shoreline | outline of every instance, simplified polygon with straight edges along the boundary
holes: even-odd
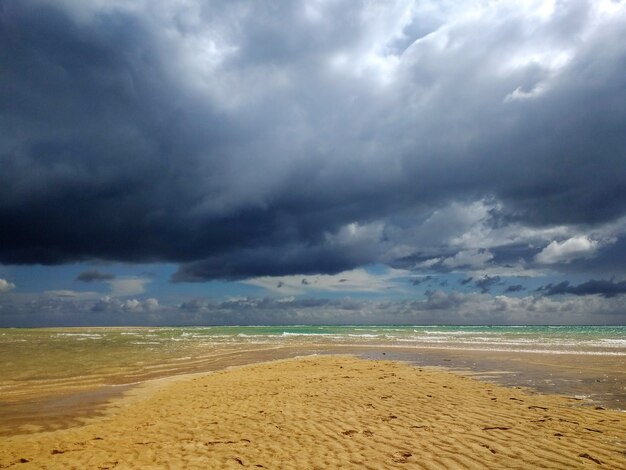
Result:
[[[561,355],[514,352],[501,353],[496,357],[489,351],[426,347],[408,347],[384,345],[324,344],[279,345],[254,349],[248,344],[241,348],[231,348],[221,357],[222,361],[189,365],[181,361],[177,370],[142,378],[132,377],[126,383],[114,383],[85,386],[76,390],[58,390],[53,394],[37,396],[24,400],[4,401],[0,410],[0,436],[7,436],[70,428],[88,422],[91,418],[105,415],[108,409],[134,389],[151,382],[183,378],[189,375],[211,373],[233,367],[264,363],[301,356],[348,354],[371,360],[385,359],[398,361],[418,367],[438,368],[506,387],[522,387],[537,393],[566,396],[577,399],[587,406],[598,406],[619,411],[626,411],[626,359],[610,356],[582,356],[573,367]]]
[[[90,419],[85,424],[61,430],[9,436],[0,442],[0,466],[19,464],[34,468],[49,466],[74,467],[154,466],[176,465],[191,468],[335,468],[341,465],[350,468],[411,468],[449,467],[468,468],[501,468],[510,464],[548,468],[580,468],[601,463],[615,469],[625,465],[626,413],[593,408],[566,397],[542,394],[514,387],[504,387],[455,372],[380,359],[366,360],[345,355],[321,355],[234,366],[223,370],[160,378],[129,389],[123,398],[114,401],[103,416]]]

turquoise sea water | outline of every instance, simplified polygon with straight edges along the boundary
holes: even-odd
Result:
[[[164,375],[170,369],[181,369],[177,364],[203,363],[226,351],[258,350],[294,346],[302,347],[365,345],[373,347],[398,348],[442,349],[464,351],[519,352],[578,356],[626,356],[626,326],[620,326],[414,326],[302,326],[159,327],[0,329],[0,391],[23,380],[41,380],[74,377],[100,379],[105,375],[115,382],[114,377],[128,377],[146,375],[153,369],[155,375]]]
[[[159,341],[158,337],[171,335],[170,339],[188,341],[235,342],[261,343],[281,341],[288,342],[292,337],[300,341],[321,341],[335,343],[383,343],[387,345],[451,347],[458,348],[496,350],[500,349],[560,353],[565,353],[622,355],[626,354],[626,326],[428,326],[303,326],[207,327],[156,329],[152,331],[154,341]]]
[[[605,355],[626,356],[626,326],[312,326],[242,326],[152,327],[0,329],[0,354],[6,361],[3,366],[15,359],[50,362],[60,358],[71,362],[78,357],[126,362],[133,362],[136,357],[143,357],[146,352],[158,352],[174,357],[180,352],[197,348],[225,345],[273,345],[306,344],[369,345],[497,351],[516,351],[558,354]]]

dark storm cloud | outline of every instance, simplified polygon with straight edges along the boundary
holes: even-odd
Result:
[[[412,11],[380,7],[370,2],[334,2],[327,4],[222,2],[165,2],[149,9],[129,1],[127,6],[66,1],[6,0],[0,6],[0,263],[57,263],[81,260],[170,261],[182,263],[173,280],[237,279],[265,275],[333,273],[374,262],[410,267],[438,256],[441,270],[453,270],[457,249],[441,236],[472,228],[461,210],[438,217],[449,204],[493,200],[490,230],[502,230],[514,223],[539,228],[562,224],[592,227],[615,220],[626,212],[626,73],[626,20],[622,11],[597,23],[593,2],[561,2],[552,16],[539,22],[523,4],[494,6],[493,15],[470,15],[439,30],[459,9],[445,11],[445,5],[416,3]],[[493,264],[531,255],[542,247],[494,250]]]
[[[82,272],[78,275],[76,279],[80,281],[89,283],[90,282],[97,282],[110,280],[115,279],[115,275],[108,273],[104,273],[97,270],[90,270]]]
[[[278,276],[296,273],[301,274],[313,274],[320,273],[335,274],[352,268],[370,261],[367,250],[361,251],[352,247],[320,245],[309,246],[281,246],[251,250],[243,249],[233,253],[220,254],[208,259],[183,264],[171,278],[176,282],[195,282],[213,278],[228,279],[237,279],[267,275],[272,276]]]
[[[565,281],[555,284],[549,284],[538,289],[541,292],[548,296],[557,295],[570,294],[578,296],[595,295],[600,295],[608,298],[617,296],[622,294],[626,294],[626,281],[616,282],[612,280],[593,280],[593,279],[577,285],[572,285],[569,281]]]

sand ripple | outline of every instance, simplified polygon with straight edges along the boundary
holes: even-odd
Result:
[[[0,442],[0,468],[264,468],[269,469],[380,468],[466,469],[499,468],[626,468],[626,413],[589,407],[569,398],[533,394],[521,389],[500,387],[449,372],[420,368],[388,361],[368,361],[342,356],[302,358],[249,366],[147,386],[118,402],[108,415],[83,426],[63,430],[9,437]]]

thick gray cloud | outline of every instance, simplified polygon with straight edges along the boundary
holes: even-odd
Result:
[[[611,280],[592,280],[576,285],[571,285],[569,281],[564,281],[557,284],[550,284],[539,288],[539,292],[543,292],[547,295],[555,295],[570,294],[579,296],[592,295],[600,295],[604,297],[615,297],[622,294],[626,294],[626,281],[618,282]]]
[[[335,273],[374,261],[414,269],[475,270],[492,265],[532,268],[539,253],[554,241],[557,249],[576,237],[589,235],[591,249],[580,259],[538,257],[554,261],[553,269],[573,270],[586,263],[600,263],[597,270],[624,275],[624,265],[607,267],[616,256],[599,261],[607,249],[624,256],[626,192],[626,10],[621,3],[598,1],[559,2],[541,17],[537,2],[497,3],[398,2],[384,6],[369,2],[168,2],[146,5],[142,2],[4,0],[0,6],[0,262],[52,264],[94,259],[182,263],[173,280],[237,279],[265,275]]]
[[[97,270],[90,270],[82,272],[78,275],[76,279],[80,281],[89,283],[90,282],[96,282],[112,280],[115,278],[115,275],[108,273],[104,273]]]

